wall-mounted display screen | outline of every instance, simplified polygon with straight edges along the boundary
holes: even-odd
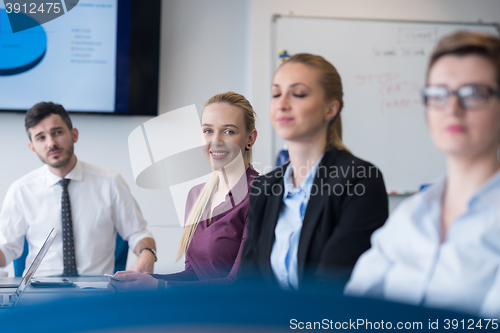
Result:
[[[157,115],[158,98],[159,46],[161,0],[148,0],[147,4],[139,0],[79,0],[75,7],[67,11],[64,5],[60,7],[66,13],[48,22],[13,34],[8,15],[12,9],[0,1],[0,111],[24,111],[40,101],[49,101],[61,104],[70,112],[79,112],[139,115]]]

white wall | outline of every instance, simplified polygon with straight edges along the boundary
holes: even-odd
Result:
[[[195,103],[200,114],[206,100],[215,94],[231,90],[247,96],[250,84],[249,77],[249,23],[250,1],[246,0],[163,0],[162,19],[160,89],[160,113],[172,110]]]
[[[160,74],[160,113],[195,103],[200,113],[204,101],[216,93],[231,90],[241,93],[248,97],[257,112],[259,136],[254,151],[254,159],[257,170],[272,165],[270,140],[271,136],[271,126],[268,117],[268,108],[270,99],[271,65],[271,18],[273,14],[289,14],[337,17],[453,21],[475,21],[496,22],[500,11],[500,1],[492,0],[318,0],[164,0],[162,11],[161,55]],[[80,159],[119,171],[128,183],[142,210],[157,240],[159,261],[155,271],[167,273],[183,268],[182,261],[176,264],[174,260],[182,229],[176,226],[177,222],[170,194],[166,191],[141,189],[134,184],[128,156],[127,137],[131,131],[149,118],[143,117],[116,117],[89,115],[73,115],[72,119],[81,132],[80,139],[74,150]],[[39,166],[40,162],[28,149],[23,124],[23,114],[0,113],[0,189],[0,197],[2,201],[9,185],[16,179]]]

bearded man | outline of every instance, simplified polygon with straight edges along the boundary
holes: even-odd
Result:
[[[6,195],[0,215],[0,268],[22,255],[25,237],[29,245],[29,253],[26,260],[28,266],[37,254],[50,230],[54,228],[59,231],[56,238],[37,271],[38,276],[67,276],[112,274],[114,270],[114,255],[117,231],[123,239],[128,241],[130,248],[139,256],[129,269],[144,272],[152,272],[156,260],[155,243],[139,208],[123,178],[116,172],[80,161],[74,153],[74,144],[78,141],[79,133],[72,125],[69,115],[61,105],[52,103],[40,102],[27,111],[25,118],[25,128],[29,138],[28,146],[32,152],[40,158],[44,165],[19,179],[11,185]]]

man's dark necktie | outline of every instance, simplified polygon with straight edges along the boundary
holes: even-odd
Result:
[[[63,276],[77,276],[74,242],[71,208],[68,190],[68,185],[71,179],[62,179],[59,183],[63,188],[61,201],[62,207],[62,218],[63,240],[63,255],[64,269]]]

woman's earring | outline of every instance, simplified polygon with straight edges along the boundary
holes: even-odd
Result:
[[[249,143],[245,149],[245,151],[249,151],[251,147],[251,146]]]

